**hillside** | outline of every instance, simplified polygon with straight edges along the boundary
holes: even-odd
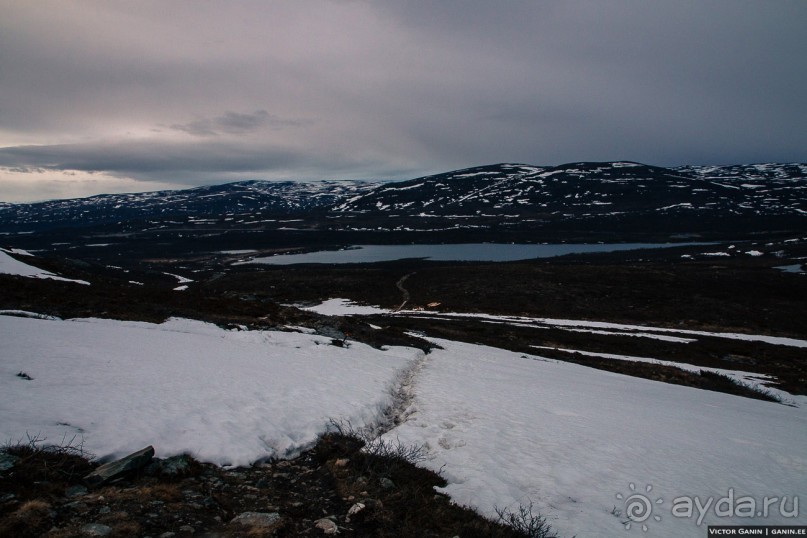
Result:
[[[513,533],[451,504],[468,506],[497,522],[503,514],[540,514],[560,535],[613,536],[644,522],[659,537],[701,534],[701,523],[803,523],[791,509],[796,494],[804,489],[799,448],[804,447],[807,370],[805,178],[803,164],[669,169],[622,162],[539,167],[511,164],[486,166],[396,183],[239,183],[185,190],[0,207],[0,349],[2,353],[0,431],[12,446],[0,451],[0,534],[74,536],[109,529],[109,536],[216,533],[221,536],[322,534],[327,527],[347,536],[488,536]],[[152,444],[163,463],[197,457],[188,476],[164,478],[161,465],[97,491],[79,481],[92,465],[82,460],[71,477],[57,476],[44,441],[68,443],[54,455],[87,450],[105,461]],[[522,257],[505,262],[411,257],[375,263],[265,265],[275,254],[362,251],[368,245],[486,248],[485,240],[520,251]],[[753,518],[682,518],[670,512],[675,496],[724,497],[732,488],[763,503],[769,493],[788,500]],[[340,426],[371,434],[370,445],[416,455],[417,468],[381,461],[324,433]],[[629,505],[637,485],[665,502],[641,521]],[[629,247],[634,240],[651,238],[635,248],[576,251],[571,243],[606,242],[588,247]],[[259,512],[268,528],[243,530],[238,522]],[[565,253],[541,259],[527,254],[550,245]],[[45,455],[38,468],[29,457]]]
[[[186,233],[233,231],[312,231],[358,234],[392,232],[408,243],[407,233],[429,232],[432,240],[454,240],[453,234],[468,234],[541,232],[570,241],[592,232],[619,236],[617,240],[651,229],[663,234],[748,233],[753,230],[804,230],[807,209],[807,164],[778,164],[668,168],[625,162],[605,163],[574,163],[551,167],[505,164],[477,167],[400,182],[271,182],[249,181],[177,191],[97,196],[89,198],[0,206],[0,232],[41,232],[79,228],[130,233],[159,229],[164,231],[184,229]]]
[[[807,182],[807,165],[758,165],[752,166],[664,168],[629,162],[576,163],[553,167],[504,164],[473,168],[382,186],[349,199],[333,208],[339,212],[379,212],[426,216],[449,215],[520,217],[530,215],[551,217],[559,212],[567,216],[614,215],[656,211],[667,214],[698,212],[725,212],[738,214],[775,215],[796,213],[805,214],[807,203],[803,195]]]

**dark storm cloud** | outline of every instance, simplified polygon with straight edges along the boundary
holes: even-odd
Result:
[[[251,177],[274,170],[282,171],[289,179],[309,179],[321,177],[322,170],[329,169],[337,176],[323,176],[337,179],[340,173],[350,176],[357,170],[365,176],[375,169],[383,169],[384,163],[375,161],[364,161],[336,154],[311,154],[286,148],[270,148],[215,141],[172,143],[148,141],[134,141],[125,143],[69,144],[46,146],[24,146],[0,148],[0,169],[19,172],[63,171],[67,173],[75,171],[94,173],[102,172],[121,177],[127,177],[142,181],[171,181],[179,183],[210,183],[218,178]]]
[[[807,160],[807,110],[802,101],[807,78],[806,2],[747,0],[670,1],[620,0],[611,1],[453,0],[242,2],[43,2],[7,5],[0,21],[0,143],[0,163],[7,167],[94,170],[161,181],[181,172],[185,181],[229,179],[245,172],[258,177],[398,177],[501,161],[549,164],[585,160],[627,159],[663,165]]]
[[[265,127],[276,129],[280,129],[288,127],[300,127],[310,124],[310,121],[295,119],[285,119],[271,114],[264,110],[260,110],[253,113],[246,113],[227,112],[223,115],[213,118],[200,118],[184,124],[170,124],[170,129],[181,131],[196,136],[216,136],[220,134],[247,134]]]
[[[744,162],[751,160],[805,160],[805,133],[802,127],[807,117],[798,88],[807,84],[807,63],[802,51],[807,49],[807,39],[799,27],[807,15],[807,3],[714,2],[512,2],[475,4],[448,0],[426,13],[431,3],[408,1],[383,4],[389,14],[438,47],[469,51],[466,56],[455,55],[456,60],[481,67],[470,80],[477,82],[475,89],[458,90],[457,100],[472,99],[473,106],[465,107],[470,118],[479,113],[472,123],[494,140],[505,141],[521,155],[542,162],[629,157],[661,164]],[[484,155],[483,140],[463,139]],[[486,55],[494,59],[485,65],[479,58]]]
[[[228,170],[243,171],[255,171],[267,167],[291,164],[295,157],[284,153],[265,150],[258,152],[240,145],[200,143],[176,143],[168,144],[161,142],[138,141],[129,143],[97,144],[70,144],[47,146],[21,146],[0,149],[0,166],[22,168],[25,162],[36,168],[54,170],[75,170],[91,172],[109,171],[121,174],[140,176],[162,171],[169,175],[175,172],[204,171],[219,172]]]

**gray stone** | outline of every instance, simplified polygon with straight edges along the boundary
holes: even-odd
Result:
[[[382,488],[385,489],[394,489],[395,485],[393,481],[388,478],[384,477],[382,477],[379,481]]]
[[[81,485],[75,485],[68,487],[65,491],[65,496],[69,498],[77,497],[82,496],[88,493],[87,488]]]
[[[331,338],[342,342],[345,338],[345,334],[341,331],[335,327],[328,325],[322,324],[318,324],[316,327],[317,333],[323,336]]]
[[[85,483],[92,487],[99,486],[121,477],[128,473],[138,470],[148,465],[151,461],[154,455],[154,449],[151,445],[119,460],[102,465],[91,473],[84,477]]]
[[[179,528],[179,532],[194,534],[195,530],[192,526],[188,525],[184,525]]]
[[[0,472],[2,472],[12,468],[16,463],[20,459],[16,456],[14,456],[3,451],[0,451]]]
[[[359,502],[356,503],[348,510],[346,518],[346,522],[350,522],[351,518],[356,519],[361,512],[365,510],[366,506],[364,503]]]
[[[366,507],[369,511],[375,511],[383,509],[383,504],[380,500],[374,499],[364,499],[362,502]]]
[[[97,523],[89,523],[81,527],[80,531],[83,535],[88,536],[107,536],[112,532],[112,528],[106,525],[101,524]]]
[[[176,477],[185,475],[189,473],[191,469],[191,458],[186,455],[178,455],[160,461],[159,474],[170,477]]]
[[[260,527],[266,529],[280,525],[280,515],[276,512],[267,513],[265,512],[243,512],[230,521],[230,524],[237,525],[255,527]]]
[[[315,522],[315,527],[323,531],[324,535],[334,535],[339,533],[338,527],[335,522],[330,519],[326,518],[322,518]]]
[[[143,473],[148,476],[158,476],[160,472],[161,465],[162,459],[155,457],[153,457],[150,463],[143,468]]]

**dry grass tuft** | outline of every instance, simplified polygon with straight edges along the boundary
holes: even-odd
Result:
[[[53,519],[52,514],[51,505],[41,500],[32,500],[24,503],[14,512],[0,522],[0,536],[24,538],[38,536],[51,528]]]

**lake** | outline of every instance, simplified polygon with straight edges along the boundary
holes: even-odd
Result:
[[[603,244],[513,244],[478,243],[474,244],[425,244],[403,245],[358,245],[340,250],[319,251],[297,254],[279,255],[258,258],[240,263],[256,263],[276,265],[370,263],[414,258],[438,261],[486,261],[501,262],[553,257],[572,254],[612,252],[642,249],[666,248],[680,246],[697,245],[703,243],[625,243]]]

